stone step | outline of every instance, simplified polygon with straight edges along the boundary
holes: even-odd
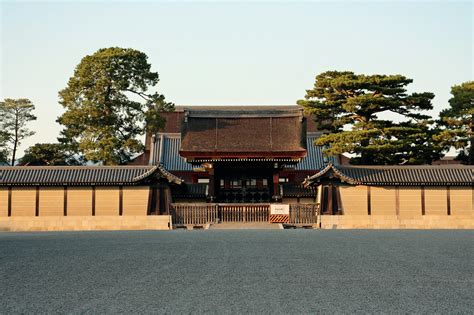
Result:
[[[209,228],[210,229],[217,230],[222,230],[243,229],[283,229],[283,228],[282,224],[275,223],[261,222],[255,222],[241,223],[237,222],[235,223],[225,223],[211,224]]]

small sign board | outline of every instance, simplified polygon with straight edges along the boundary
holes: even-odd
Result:
[[[289,215],[289,204],[271,204],[270,207],[270,214],[273,215]]]

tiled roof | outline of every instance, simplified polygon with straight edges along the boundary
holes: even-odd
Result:
[[[154,143],[152,146],[152,164],[162,164],[165,169],[172,171],[192,171],[192,165],[179,155],[179,151],[181,144],[180,133],[158,133],[154,138]],[[325,158],[322,153],[322,147],[314,145],[314,140],[321,135],[318,133],[308,133],[307,138],[307,156],[301,159],[299,163],[296,166],[295,170],[311,170],[316,171],[322,169],[330,162],[334,164],[338,164],[337,158],[333,157]]]
[[[339,164],[336,157],[325,157],[322,152],[323,148],[319,146],[314,145],[314,141],[319,137],[320,137],[322,133],[308,133],[306,138],[307,144],[307,156],[301,159],[301,160],[296,166],[296,170],[319,170],[324,168],[328,163],[332,163],[336,165]]]
[[[474,166],[454,165],[431,165],[409,166],[337,166],[330,163],[326,168],[305,180],[305,185],[310,185],[315,184],[323,179],[332,178],[337,178],[344,182],[357,185],[398,185],[405,186],[430,185],[434,186],[439,185],[449,185],[470,186],[474,185]]]
[[[210,158],[214,157],[227,158],[239,157],[243,156],[249,158],[300,158],[306,155],[306,147],[303,111],[298,105],[282,109],[275,107],[268,107],[264,109],[260,107],[240,107],[228,110],[202,109],[185,110],[185,118],[182,127],[182,140],[180,152],[184,157],[201,158]]]
[[[181,144],[181,136],[179,133],[173,134],[167,134],[159,133],[154,138],[154,143],[152,146],[152,155],[151,159],[153,164],[162,164],[165,169],[172,171],[192,171],[192,166],[189,162],[188,164],[185,159],[179,155],[179,151]]]
[[[283,197],[315,197],[316,193],[316,191],[314,187],[305,187],[302,185],[298,185],[291,183],[280,184],[281,188],[282,186]]]
[[[97,185],[135,185],[152,176],[156,176],[166,179],[170,182],[180,184],[182,180],[168,172],[161,165],[155,166],[40,166],[30,166],[0,167],[0,186],[11,185],[88,185],[92,184]]]
[[[173,189],[172,188],[172,193],[173,197],[178,198],[204,198],[207,196],[208,192],[208,185],[206,184],[196,183],[194,184],[188,184],[182,185]]]

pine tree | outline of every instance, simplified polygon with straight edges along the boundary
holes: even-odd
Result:
[[[150,93],[149,89],[159,82],[158,73],[151,71],[151,66],[148,62],[146,54],[137,50],[114,47],[101,49],[91,55],[84,57],[76,68],[74,74],[69,80],[67,87],[59,92],[60,103],[66,110],[64,114],[58,118],[58,122],[64,126],[59,141],[67,145],[69,150],[82,155],[86,160],[108,164],[121,164],[127,162],[133,155],[142,151],[144,145],[137,137],[145,132],[146,128],[150,131],[156,131],[164,125],[164,119],[159,115],[160,111],[172,110],[174,105],[165,101],[164,96],[156,92]]]
[[[441,156],[443,147],[437,144],[433,138],[436,134],[436,130],[430,128],[431,121],[429,116],[422,114],[422,111],[432,109],[431,101],[435,95],[428,92],[407,94],[405,87],[413,81],[401,75],[367,75],[350,72],[329,71],[319,74],[316,79],[313,89],[307,91],[305,98],[297,103],[305,107],[306,111],[314,116],[317,127],[327,132],[315,142],[319,145],[326,146],[325,153],[331,155],[346,153],[355,154],[350,162],[354,164],[415,164],[430,163]],[[402,116],[406,120],[400,123],[380,119],[379,115],[384,112],[391,112]]]
[[[443,131],[438,137],[443,142],[460,150],[459,154],[456,158],[467,164],[474,165],[474,90],[474,81],[468,81],[470,82],[465,82],[460,85],[456,85],[451,88],[452,97],[449,101],[449,108],[441,111],[439,123]]]

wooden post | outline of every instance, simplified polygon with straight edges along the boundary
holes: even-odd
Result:
[[[367,205],[368,215],[371,215],[371,187],[369,186],[367,186]]]
[[[68,199],[67,186],[63,186],[64,191],[63,200],[63,215],[66,216],[67,216]]]
[[[162,209],[161,204],[161,188],[155,187],[153,190],[153,191],[155,198],[155,203],[154,207],[155,211],[157,214],[161,214]]]
[[[273,184],[272,199],[274,201],[279,201],[281,196],[280,197],[279,190],[279,170],[280,169],[276,168],[274,170],[273,168],[273,173],[272,180]]]
[[[333,215],[333,185],[331,184],[329,184],[327,189],[328,189],[328,211],[329,213],[327,214]]]
[[[119,216],[122,216],[123,214],[123,186],[119,186]]]
[[[12,188],[10,185],[8,188],[8,217],[11,217],[12,213]]]
[[[421,188],[421,203],[422,211],[422,215],[425,215],[426,211],[425,200],[425,188],[423,185]]]
[[[94,186],[92,186],[92,216],[95,216],[96,204],[96,187]]]
[[[446,187],[447,191],[447,214],[448,216],[451,215],[451,205],[450,196],[451,198],[450,193],[450,186],[448,186]]]
[[[35,207],[35,216],[39,216],[39,205],[40,191],[40,187],[38,186],[36,186],[36,190]]]
[[[151,215],[152,213],[152,209],[153,197],[154,189],[151,185],[149,188],[148,202],[147,211],[147,215]]]
[[[399,216],[400,214],[400,195],[399,186],[396,186],[395,190],[396,200],[396,215]]]
[[[209,202],[213,203],[216,197],[215,190],[215,170],[213,166],[212,167],[208,169],[209,177],[209,184],[208,194]]]

